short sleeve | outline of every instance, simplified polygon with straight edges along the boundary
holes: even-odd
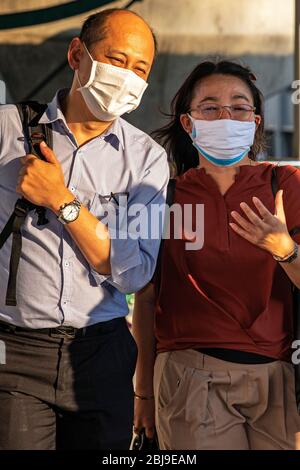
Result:
[[[283,190],[283,201],[284,207],[288,230],[290,231],[299,226],[299,234],[294,235],[293,238],[300,245],[300,170],[290,165],[286,165],[278,168],[279,184],[279,188]]]

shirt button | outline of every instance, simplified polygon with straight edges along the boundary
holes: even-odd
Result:
[[[70,188],[73,193],[75,191],[75,187],[73,186]]]
[[[65,264],[66,268],[67,267],[69,266],[69,262],[66,261]]]

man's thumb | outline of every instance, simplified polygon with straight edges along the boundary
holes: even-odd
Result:
[[[54,153],[47,145],[43,140],[40,144],[40,149],[46,161],[50,163],[57,164],[58,162],[58,161]]]

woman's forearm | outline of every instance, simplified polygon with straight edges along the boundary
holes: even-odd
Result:
[[[155,357],[155,347],[156,343],[154,333],[154,313],[155,307],[154,292],[152,284],[148,284],[147,286],[135,295],[135,302],[133,316],[133,335],[138,347],[138,356],[136,370],[136,382],[135,389],[137,394],[148,397],[149,396],[153,396],[153,377]]]
[[[297,258],[290,263],[279,263],[295,286],[297,286],[300,290],[300,246],[299,248],[299,253]]]

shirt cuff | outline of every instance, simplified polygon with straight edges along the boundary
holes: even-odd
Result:
[[[90,266],[90,271],[98,286],[106,281],[114,285],[122,285],[122,275],[131,269],[141,265],[142,261],[140,253],[140,248],[139,241],[130,238],[128,232],[117,231],[113,229],[109,229],[111,240],[110,258],[111,270],[111,274],[103,274],[99,273]]]
[[[98,272],[91,267],[90,268],[90,272],[98,286],[99,285],[103,284],[106,280],[107,282],[111,276],[110,274],[106,275],[98,273]]]

